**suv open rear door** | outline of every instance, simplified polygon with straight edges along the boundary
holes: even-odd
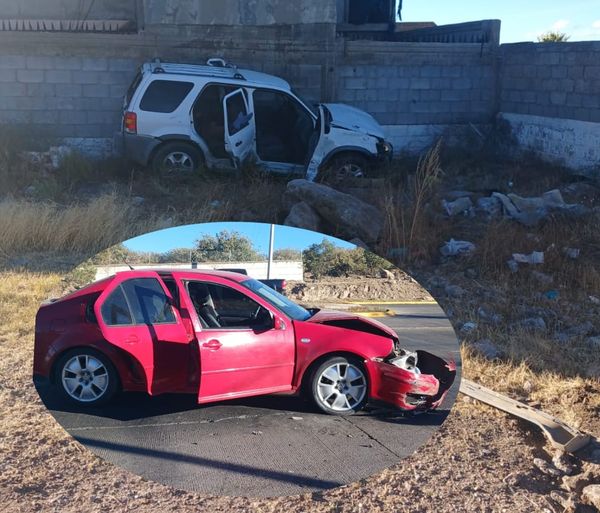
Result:
[[[231,157],[236,168],[240,166],[249,156],[255,154],[255,126],[253,112],[250,111],[248,101],[242,88],[230,93],[223,98],[224,121],[225,135],[225,148],[227,152]]]

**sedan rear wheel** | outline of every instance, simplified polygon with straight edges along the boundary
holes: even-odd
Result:
[[[338,356],[330,358],[323,362],[315,371],[312,376],[312,394],[314,402],[320,409],[329,414],[344,415],[352,414],[362,409],[368,400],[368,382],[362,363],[356,358]]]
[[[70,402],[82,405],[97,405],[107,402],[116,393],[118,380],[114,367],[108,359],[100,353],[91,349],[82,348],[67,352],[57,363],[56,372],[56,381],[62,396]]]

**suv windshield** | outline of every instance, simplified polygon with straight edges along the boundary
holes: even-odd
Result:
[[[312,315],[309,311],[298,305],[268,286],[254,279],[250,279],[241,282],[242,285],[259,295],[273,306],[282,311],[294,320],[304,321],[311,317]]]

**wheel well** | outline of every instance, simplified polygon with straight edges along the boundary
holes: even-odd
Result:
[[[328,167],[335,159],[342,157],[346,155],[357,155],[362,158],[366,159],[367,161],[371,161],[375,159],[375,156],[370,153],[365,149],[360,148],[339,148],[334,150],[323,159],[323,163],[321,164],[320,169],[324,169]]]
[[[303,374],[301,382],[301,390],[306,391],[309,385],[308,381],[314,371],[321,363],[330,358],[341,356],[355,359],[360,360],[367,379],[369,378],[367,369],[363,362],[364,362],[365,358],[355,353],[350,352],[346,351],[337,351],[335,352],[327,353],[318,357],[309,364],[306,368]]]

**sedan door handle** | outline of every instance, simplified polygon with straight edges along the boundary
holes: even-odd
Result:
[[[211,350],[217,350],[223,345],[218,340],[214,339],[203,344],[202,346],[207,348]]]

